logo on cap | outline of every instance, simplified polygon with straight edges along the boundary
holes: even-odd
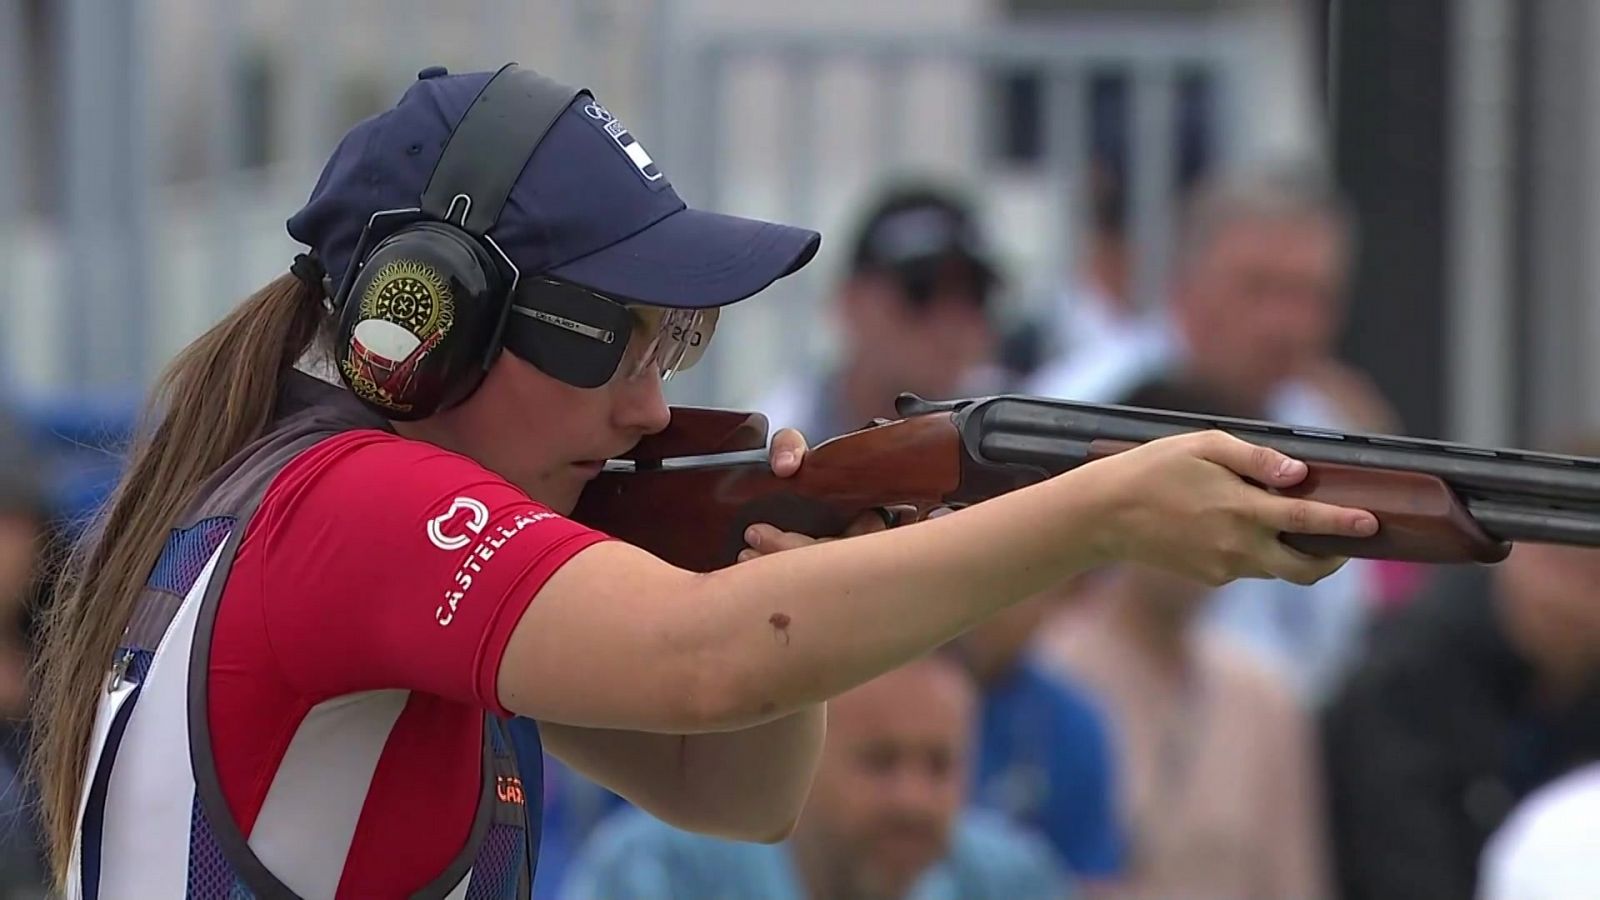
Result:
[[[647,181],[654,182],[663,177],[663,173],[642,146],[619,120],[597,101],[590,100],[583,108],[586,117],[597,124],[617,145],[640,172]]]
[[[347,350],[339,363],[354,392],[367,402],[398,411],[410,411],[412,404],[404,401],[423,361],[434,350],[453,325],[453,296],[448,283],[432,266],[416,260],[402,259],[385,264],[373,277],[360,298],[360,319],[353,329]]]

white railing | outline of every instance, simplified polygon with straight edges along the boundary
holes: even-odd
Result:
[[[119,391],[140,388],[166,358],[255,287],[284,270],[295,250],[282,225],[309,193],[322,160],[354,118],[389,104],[422,64],[482,68],[485,59],[551,60],[550,69],[604,90],[615,111],[628,110],[640,135],[689,203],[805,224],[825,232],[824,253],[812,267],[727,321],[717,352],[673,389],[681,401],[745,403],[788,367],[815,364],[832,346],[820,306],[853,210],[886,175],[913,169],[957,178],[979,196],[997,243],[1023,284],[1061,275],[1072,252],[1087,149],[1085,80],[1094,71],[1122,68],[1134,77],[1132,222],[1140,296],[1154,297],[1171,230],[1168,206],[1174,73],[1181,67],[1213,74],[1223,101],[1220,156],[1227,161],[1263,127],[1241,88],[1259,40],[1228,21],[1088,20],[1050,29],[995,26],[971,29],[860,31],[781,28],[716,30],[707,22],[684,21],[665,0],[629,7],[626,34],[594,35],[615,23],[574,0],[466,0],[443,6],[407,0],[296,0],[251,6],[160,0],[161,7],[194,6],[191,17],[155,16],[156,0],[118,0],[116,17],[94,0],[63,0],[65,40],[49,55],[19,38],[21,0],[0,0],[0,289],[4,370],[23,391]],[[1043,76],[1046,165],[1013,171],[989,165],[982,149],[987,77],[1002,70]],[[17,185],[45,141],[20,133],[25,85],[52,79],[64,138],[54,152],[61,194],[52,217],[29,215]]]
[[[824,250],[814,264],[724,322],[719,348],[677,388],[682,398],[721,403],[747,403],[791,367],[816,365],[833,347],[823,305],[857,207],[889,176],[912,173],[946,177],[978,198],[981,214],[1022,290],[1010,299],[1026,312],[1040,312],[1046,284],[1064,277],[1077,246],[1090,147],[1088,84],[1096,73],[1124,72],[1130,80],[1130,225],[1136,257],[1133,290],[1147,304],[1156,302],[1171,239],[1177,78],[1196,71],[1211,77],[1219,100],[1216,154],[1221,166],[1239,158],[1259,122],[1243,104],[1244,82],[1259,45],[1249,28],[1236,21],[1119,17],[1081,19],[1049,28],[1013,26],[931,31],[912,26],[888,31],[749,29],[704,32],[687,38],[668,70],[673,116],[660,157],[689,203],[816,227],[824,232]],[[991,76],[1003,73],[1035,74],[1042,82],[1043,165],[1008,169],[987,157],[983,141],[998,124],[988,119]]]

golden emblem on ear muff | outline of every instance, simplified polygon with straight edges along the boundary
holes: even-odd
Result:
[[[412,259],[396,259],[385,264],[371,277],[359,299],[359,316],[339,364],[353,391],[363,400],[399,412],[409,412],[413,405],[405,400],[422,362],[442,341],[454,323],[454,299],[448,282],[431,265]]]

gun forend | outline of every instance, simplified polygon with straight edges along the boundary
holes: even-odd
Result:
[[[1280,538],[1286,545],[1312,555],[1372,558],[1428,563],[1499,563],[1509,554],[1511,543],[1490,537],[1444,481],[1434,476],[1405,471],[1370,469],[1334,463],[1310,462],[1306,478],[1291,488],[1273,491],[1284,495],[1370,511],[1379,519],[1379,531],[1368,538],[1283,533]],[[1099,440],[1091,442],[1088,459],[1094,460],[1138,446],[1134,443]]]

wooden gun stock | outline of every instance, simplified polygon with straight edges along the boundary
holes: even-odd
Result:
[[[1312,555],[1377,558],[1427,563],[1498,563],[1510,553],[1510,543],[1496,540],[1485,533],[1450,487],[1440,478],[1419,473],[1367,468],[1324,462],[1309,462],[1307,478],[1292,488],[1275,491],[1284,495],[1372,511],[1379,521],[1379,531],[1369,538],[1351,538],[1323,535],[1286,534],[1281,537],[1285,544]],[[1138,446],[1129,442],[1097,440],[1091,442],[1088,459],[1093,460]]]
[[[670,425],[659,433],[646,436],[627,454],[621,458],[644,464],[655,463],[670,458],[694,455],[746,451],[764,448],[767,439],[768,421],[764,414],[697,407],[673,406],[671,410]]]
[[[810,449],[800,470],[791,477],[777,478],[764,457],[676,468],[668,466],[604,472],[588,485],[572,515],[576,520],[642,548],[679,567],[704,572],[733,564],[745,546],[744,529],[758,522],[817,537],[838,536],[863,511],[906,504],[923,514],[936,508],[961,484],[960,435],[948,415],[928,415],[894,421],[829,440]],[[692,454],[706,454],[703,446],[693,447]]]
[[[814,447],[796,476],[780,479],[772,475],[764,452],[768,420],[758,413],[676,407],[669,429],[640,443],[624,462],[612,464],[585,489],[573,517],[686,568],[705,571],[732,564],[745,545],[742,533],[755,521],[818,537],[837,536],[864,511],[891,506],[915,506],[920,518],[936,507],[970,505],[1156,439],[1204,430],[1221,430],[1304,461],[1311,469],[1303,482],[1279,493],[1375,513],[1380,530],[1367,539],[1284,533],[1284,543],[1309,554],[1436,564],[1500,563],[1515,541],[1530,541],[1600,548],[1600,459],[1388,436],[1333,433],[1270,422],[1009,395],[936,403],[905,394],[896,405],[901,417],[840,436]]]

